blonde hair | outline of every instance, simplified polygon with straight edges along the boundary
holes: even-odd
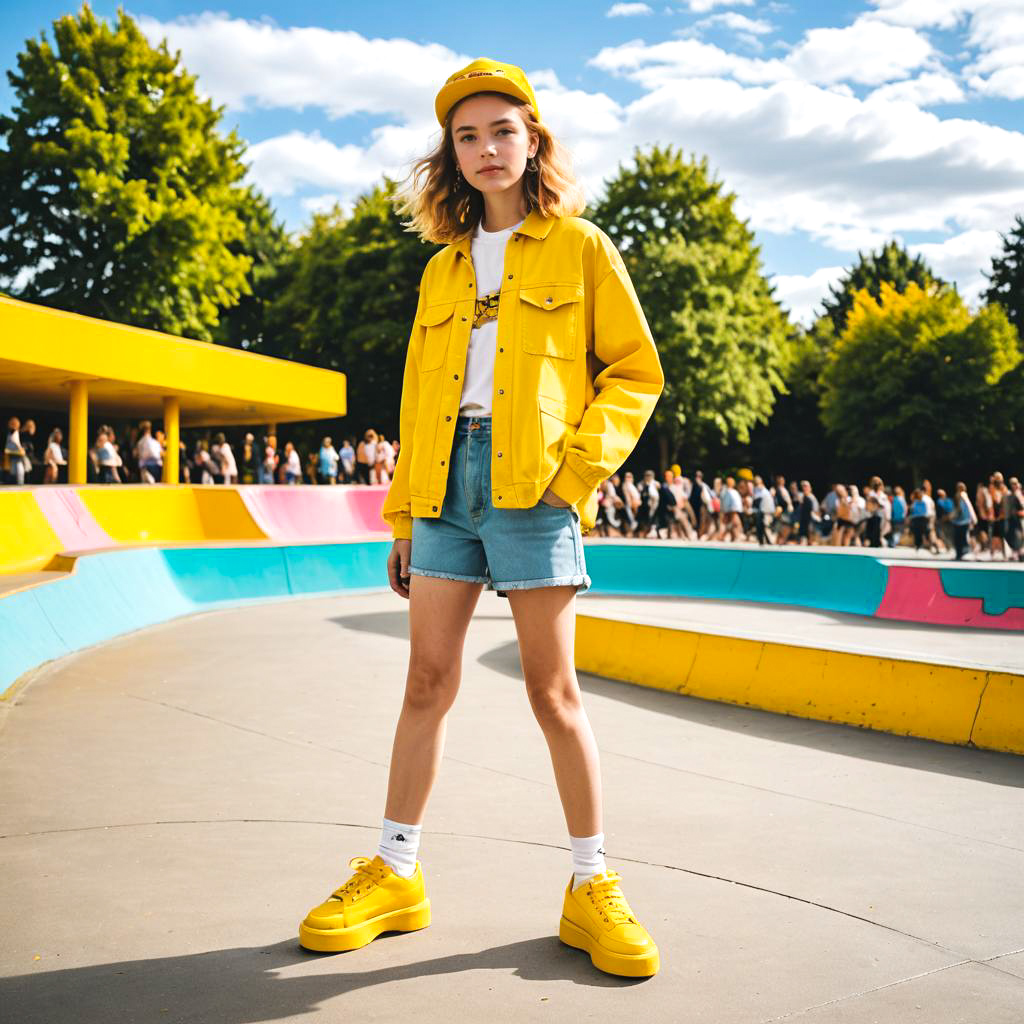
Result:
[[[394,197],[399,213],[410,217],[402,223],[408,230],[417,232],[424,241],[445,244],[456,241],[472,233],[481,219],[484,209],[483,194],[462,179],[457,187],[457,170],[452,133],[453,115],[460,104],[456,104],[446,117],[441,139],[432,152],[415,162],[403,189]],[[480,92],[471,95],[498,95],[518,108],[530,135],[538,139],[538,150],[533,160],[537,169],[527,168],[523,174],[522,185],[529,212],[535,209],[550,217],[578,216],[585,208],[583,189],[575,179],[569,154],[544,123],[539,120],[532,105],[504,93]]]

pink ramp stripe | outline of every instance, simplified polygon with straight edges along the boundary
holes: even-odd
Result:
[[[64,550],[77,551],[111,547],[116,544],[97,522],[82,501],[77,491],[60,485],[34,488],[34,497],[43,514],[59,539]]]
[[[981,599],[951,598],[943,590],[938,569],[890,566],[886,591],[874,617],[930,624],[1024,631],[1024,609],[1012,608],[997,616],[985,613]]]
[[[342,540],[355,535],[380,534],[382,539],[390,537],[390,528],[379,514],[388,489],[386,485],[364,486],[324,486],[250,485],[238,487],[241,497],[254,521],[271,539],[289,542]]]

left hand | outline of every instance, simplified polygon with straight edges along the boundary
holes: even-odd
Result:
[[[540,500],[552,506],[564,508],[569,507],[569,503],[564,501],[553,492],[549,486],[541,496]]]

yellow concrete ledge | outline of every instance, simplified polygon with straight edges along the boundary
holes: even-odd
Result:
[[[578,614],[576,622],[575,662],[577,669],[601,676],[686,695],[802,717],[993,750],[1024,754],[1024,676],[973,668],[938,665],[867,654],[855,654],[697,632]]]

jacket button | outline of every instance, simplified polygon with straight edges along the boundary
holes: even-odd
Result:
[[[458,379],[458,375],[457,373],[453,375],[456,380]]]
[[[473,287],[473,283],[471,282],[469,283],[468,283],[467,287],[471,288]]]
[[[499,395],[503,395],[504,393],[503,389],[499,389],[498,393]]]
[[[500,352],[504,352],[503,347],[499,347],[498,351]]]
[[[449,415],[446,416],[446,421],[450,421],[451,420],[451,416]]]
[[[502,452],[498,451],[500,452],[497,452],[497,457],[500,458],[502,457]]]
[[[440,459],[440,464],[443,466],[445,464],[445,460],[443,458],[441,461]]]
[[[438,506],[435,505],[431,507],[433,511],[437,511],[438,510]]]
[[[499,495],[497,498],[498,501],[502,500],[502,496]]]
[[[466,316],[462,316],[461,318],[462,322],[466,322],[468,318]]]
[[[513,279],[513,277],[514,275],[510,273],[507,276],[509,280]]]
[[[552,297],[547,297],[545,300],[546,304],[551,304],[553,300]]]

